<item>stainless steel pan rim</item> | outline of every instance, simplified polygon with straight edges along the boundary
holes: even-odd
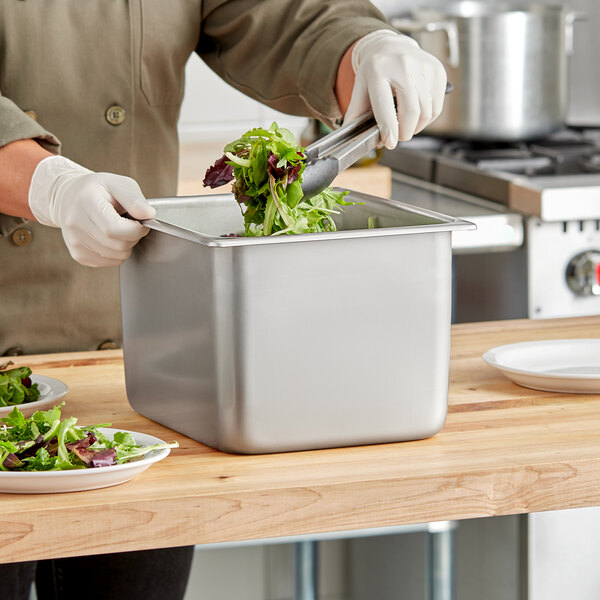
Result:
[[[433,211],[417,207],[394,200],[381,198],[357,192],[352,192],[352,199],[358,202],[362,199],[370,204],[400,210],[436,220],[438,223],[367,229],[354,229],[304,234],[258,237],[224,237],[211,235],[157,218],[142,221],[143,225],[153,230],[212,247],[228,247],[332,240],[416,234],[421,234],[430,231],[434,233],[449,231],[477,229],[473,223]],[[186,198],[191,202],[195,201],[204,202],[209,201],[222,204],[236,202],[232,194],[217,194],[208,196],[191,196]],[[161,206],[168,207],[170,203],[182,201],[182,197],[150,199],[149,203],[159,210]],[[333,188],[339,191],[342,188]]]

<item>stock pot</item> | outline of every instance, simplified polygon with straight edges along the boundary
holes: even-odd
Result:
[[[400,31],[412,35],[424,49],[442,60],[455,91],[447,97],[442,115],[426,129],[426,133],[446,137],[492,141],[513,141],[540,138],[561,127],[566,117],[567,77],[567,58],[572,51],[574,23],[582,14],[568,11],[565,6],[544,4],[485,3],[470,0],[445,4],[441,7],[416,9],[407,19],[393,19],[390,23]]]

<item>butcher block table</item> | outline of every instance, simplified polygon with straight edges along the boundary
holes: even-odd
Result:
[[[600,505],[600,395],[567,395],[537,391],[517,386],[482,360],[483,352],[497,345],[530,340],[600,336],[600,317],[535,321],[525,320],[453,325],[448,419],[442,431],[430,439],[400,443],[256,456],[230,455],[218,452],[136,414],[129,406],[125,392],[122,353],[116,350],[17,357],[15,363],[30,365],[36,373],[60,379],[70,386],[63,415],[79,417],[79,424],[112,422],[113,427],[149,433],[167,441],[178,440],[180,447],[128,483],[94,491],[33,495],[0,494],[0,561],[5,562],[193,544],[204,544],[353,530]]]

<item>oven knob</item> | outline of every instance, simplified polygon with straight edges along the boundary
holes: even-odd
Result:
[[[579,254],[572,258],[567,266],[566,275],[567,282],[570,288],[576,295],[583,296],[600,296],[600,251],[590,250]]]

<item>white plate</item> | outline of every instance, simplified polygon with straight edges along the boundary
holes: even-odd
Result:
[[[578,393],[600,393],[600,339],[560,339],[517,343],[496,347],[484,353],[483,358],[489,364],[498,369],[514,382],[525,387],[547,391]]]
[[[57,493],[89,490],[112,486],[126,482],[145,470],[154,463],[163,459],[170,453],[170,447],[150,452],[143,459],[124,464],[104,467],[59,471],[19,472],[8,472],[0,471],[0,493],[22,493],[26,494],[41,493]],[[144,446],[165,443],[152,435],[129,431],[137,443]],[[101,432],[111,439],[116,432],[121,431],[127,432],[127,430],[120,429],[98,428]]]
[[[37,383],[40,394],[39,398],[35,402],[25,403],[16,405],[26,418],[30,416],[36,411],[49,409],[56,405],[60,399],[66,395],[68,391],[68,386],[61,381],[47,376],[32,374],[30,377],[33,383]],[[14,405],[6,407],[0,407],[0,418],[8,415],[14,407]]]

